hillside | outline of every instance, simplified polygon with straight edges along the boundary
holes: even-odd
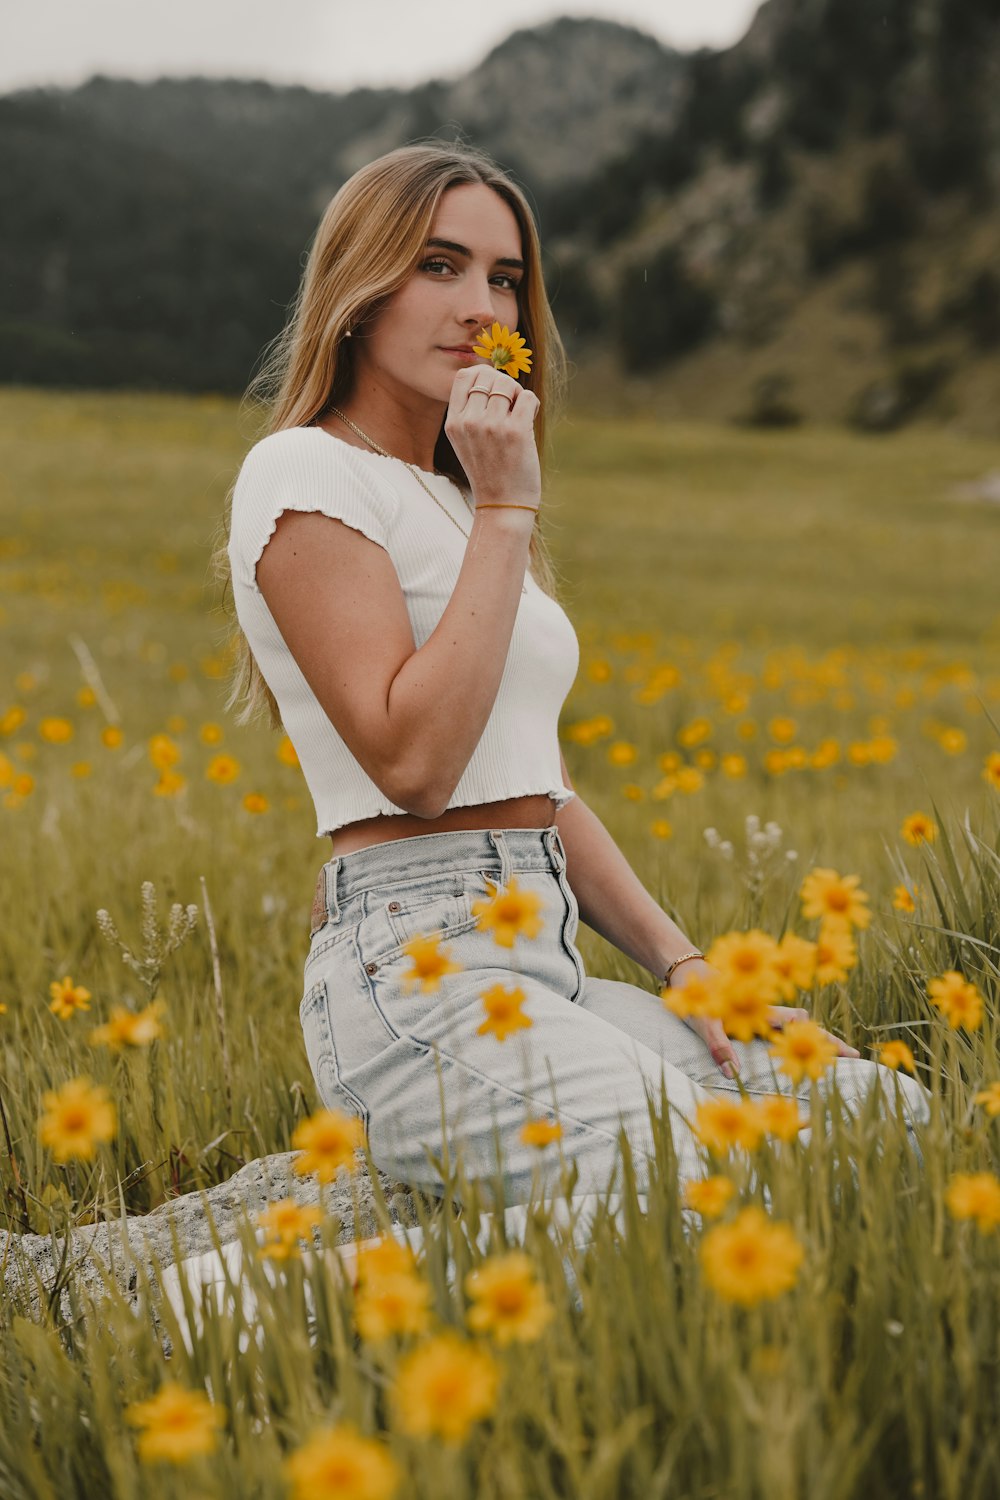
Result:
[[[7,382],[243,390],[261,348],[280,328],[312,230],[331,193],[362,163],[402,142],[432,135],[470,140],[490,151],[525,186],[541,227],[550,297],[575,369],[577,399],[617,409],[762,422],[847,421],[875,431],[926,418],[989,434],[1000,430],[1000,0],[765,0],[743,38],[725,51],[674,52],[633,26],[567,17],[512,33],[463,78],[431,80],[415,89],[361,89],[338,95],[247,80],[163,79],[147,84],[96,77],[75,90],[33,90],[0,97],[0,207],[9,230],[0,246],[0,367]]]

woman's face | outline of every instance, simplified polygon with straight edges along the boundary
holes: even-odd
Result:
[[[447,405],[455,373],[469,363],[444,350],[449,346],[474,344],[481,330],[496,321],[514,331],[519,320],[518,289],[524,274],[519,222],[507,202],[483,183],[453,186],[442,195],[423,254],[410,279],[387,301],[376,318],[352,338],[356,372],[363,385],[368,377],[383,385],[406,387]],[[431,244],[430,240],[445,240],[468,251]]]

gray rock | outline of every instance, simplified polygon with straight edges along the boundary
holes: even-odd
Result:
[[[160,1286],[154,1256],[162,1268],[215,1250],[212,1223],[222,1247],[238,1240],[241,1221],[252,1219],[270,1203],[291,1196],[302,1206],[319,1205],[321,1188],[315,1174],[300,1176],[293,1171],[294,1151],[251,1161],[221,1185],[172,1199],[146,1214],[78,1227],[66,1237],[0,1231],[0,1260],[7,1297],[37,1316],[43,1300],[49,1300],[58,1281],[60,1317],[69,1320],[73,1314],[65,1284],[68,1278],[95,1296],[106,1294],[109,1274],[135,1305],[139,1296],[137,1263],[142,1262],[154,1288]],[[375,1236],[380,1232],[375,1195],[363,1153],[359,1152],[356,1173],[342,1169],[323,1192],[327,1212],[339,1219],[338,1242]],[[387,1203],[391,1222],[409,1227],[419,1224],[413,1191],[376,1169],[378,1182]],[[170,1226],[178,1237],[176,1251]]]

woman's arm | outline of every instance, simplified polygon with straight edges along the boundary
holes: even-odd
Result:
[[[659,906],[636,875],[625,856],[600,819],[578,794],[557,813],[556,823],[566,852],[568,880],[579,904],[581,921],[652,973],[660,981],[670,961],[696,946]],[[569,776],[561,749],[560,761],[565,785],[575,790]]]

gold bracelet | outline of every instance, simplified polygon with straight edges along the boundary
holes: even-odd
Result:
[[[695,958],[704,958],[704,954],[699,950],[693,950],[684,954],[672,961],[668,967],[661,983],[661,988],[669,987],[672,974],[675,968],[685,961]]]
[[[477,504],[476,511],[483,509],[494,508],[516,508],[527,509],[537,513],[537,508],[535,507],[505,503],[491,503],[489,504]]]

